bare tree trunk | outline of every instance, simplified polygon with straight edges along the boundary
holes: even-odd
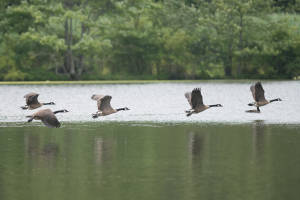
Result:
[[[84,70],[84,66],[83,62],[84,58],[84,55],[80,53],[77,66],[78,76],[79,78]],[[81,27],[81,39],[83,39],[83,36],[86,30],[86,28],[84,24],[82,22]]]
[[[243,15],[240,10],[240,22],[239,26],[240,24],[239,39],[239,51],[241,52],[243,48]],[[240,75],[242,70],[244,66],[243,65],[243,60],[241,56],[239,58],[239,62],[237,70],[237,74],[238,76]]]
[[[230,26],[229,33],[232,33],[229,36],[228,50],[227,55],[228,55],[226,59],[225,57],[226,62],[225,60],[225,70],[224,68],[225,76],[228,77],[232,77],[232,64],[233,52],[233,48],[234,36],[232,35],[233,33],[232,26]],[[232,13],[231,13],[229,17],[229,22],[231,22],[233,20]]]
[[[156,74],[158,80],[159,79],[160,79],[161,72],[160,67],[160,63],[156,62],[156,72],[157,76]]]
[[[72,41],[73,37],[72,32],[73,34],[72,27],[72,18],[70,18],[69,33],[68,49],[68,55],[70,67],[70,76],[72,80],[75,79],[76,79],[76,73],[74,64],[73,53],[71,48],[72,46]]]
[[[201,64],[197,61],[195,66],[195,64],[192,65],[192,73],[190,77],[188,78],[195,79],[196,79],[196,65],[198,66]]]
[[[72,18],[67,18],[65,22],[65,43],[67,46],[67,50],[65,55],[64,64],[64,71],[69,75],[72,80],[76,79],[76,74],[74,61],[72,49],[72,41],[73,37],[72,32]]]
[[[68,51],[65,52],[64,61],[63,69],[64,73],[66,73],[67,74],[69,70],[68,57]],[[65,45],[68,46],[69,35],[68,31],[69,33],[68,25],[69,27],[68,22],[68,18],[67,20],[66,18],[64,27],[65,29]]]
[[[226,59],[224,73],[225,71],[225,76],[228,77],[232,77],[232,56],[233,58],[232,53],[232,48],[233,44],[231,43],[234,41],[230,41],[229,43],[228,50],[228,57]]]

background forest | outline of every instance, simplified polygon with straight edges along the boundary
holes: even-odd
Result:
[[[300,76],[300,2],[296,0],[99,0],[0,0],[0,80],[10,81],[17,80],[95,80],[118,79],[182,79],[237,78],[277,78],[292,79]]]

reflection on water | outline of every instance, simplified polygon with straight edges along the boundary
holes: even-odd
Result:
[[[190,139],[189,140],[189,146],[190,152],[193,162],[197,162],[196,160],[200,161],[203,156],[204,145],[205,135],[200,133],[201,134],[198,134],[193,132],[189,134]]]
[[[103,162],[108,161],[110,160],[112,155],[111,154],[113,147],[113,141],[109,138],[104,138],[96,136],[94,138],[94,160],[97,165],[101,165],[102,163]]]
[[[202,153],[203,149],[204,136],[196,135],[194,135],[193,140],[192,153],[194,157],[200,157],[201,155],[201,151]]]
[[[265,148],[266,138],[265,138],[267,133],[266,132],[266,126],[262,120],[256,120],[258,121],[254,121],[253,125],[252,123],[253,135],[252,133],[253,141],[253,146],[254,156],[258,159],[264,158],[263,157]]]
[[[57,144],[53,143],[47,143],[49,144],[45,144],[42,150],[42,155],[49,160],[52,160],[56,158],[58,154],[59,150],[59,146]]]
[[[45,167],[55,167],[57,157],[59,156],[59,146],[57,143],[53,142],[47,142],[45,143],[41,142],[40,135],[25,135],[24,138],[25,145],[24,146],[24,152],[26,152],[25,156],[32,165],[38,165],[36,166],[42,165]]]
[[[103,139],[99,137],[97,138],[95,138],[95,145],[94,150],[95,148],[94,152],[95,156],[95,161],[97,164],[101,164],[102,160],[103,150]]]
[[[24,136],[25,138],[24,137],[26,151],[24,152],[27,152],[29,157],[30,158],[38,154],[39,154],[39,145],[40,141],[39,140],[39,136],[37,135],[27,135],[29,136]]]
[[[0,199],[10,200],[15,199],[96,199],[100,197],[104,199],[164,199],[229,199],[260,199],[265,200],[298,199],[298,195],[300,175],[300,136],[298,127],[284,126],[266,124],[262,121],[255,121],[251,124],[230,125],[220,124],[158,124],[140,124],[100,123],[67,124],[59,129],[51,129],[44,127],[1,127],[0,132]]]

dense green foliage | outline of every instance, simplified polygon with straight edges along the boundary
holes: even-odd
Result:
[[[272,0],[137,0],[62,0],[1,0],[0,7],[0,80],[67,80],[142,79],[188,79],[211,78],[293,78],[300,76],[300,3],[296,1]]]

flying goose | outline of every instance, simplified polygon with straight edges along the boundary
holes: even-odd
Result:
[[[25,110],[26,109],[32,110],[40,107],[43,105],[55,105],[55,103],[54,102],[44,103],[40,103],[38,100],[38,98],[39,94],[31,92],[27,94],[23,97],[26,98],[26,105],[21,107],[21,108]]]
[[[104,116],[112,114],[122,110],[126,111],[130,109],[126,107],[123,108],[113,109],[111,106],[110,102],[112,98],[111,96],[107,95],[97,95],[95,94],[90,98],[97,101],[98,111],[94,114],[92,114],[93,119],[94,118],[97,118],[99,116]]]
[[[192,115],[192,114],[201,112],[211,107],[222,107],[222,105],[220,104],[209,105],[205,105],[203,104],[203,100],[200,88],[196,88],[191,92],[187,92],[185,93],[185,97],[186,97],[191,107],[191,109],[186,111],[187,115],[188,116]]]
[[[59,128],[61,125],[57,118],[56,118],[55,114],[62,112],[63,113],[68,112],[68,111],[64,109],[62,110],[58,110],[53,112],[49,109],[44,109],[36,112],[31,115],[25,117],[31,118],[27,121],[30,122],[34,119],[37,120],[41,120],[45,126],[53,128],[54,127]]]
[[[255,85],[251,85],[250,89],[252,93],[253,99],[254,97],[255,102],[247,104],[250,106],[256,106],[257,110],[248,110],[245,112],[249,112],[260,113],[260,111],[259,107],[264,106],[272,102],[279,101],[283,101],[279,98],[274,99],[270,100],[267,100],[265,99],[264,90],[262,86],[261,82],[256,82]]]

